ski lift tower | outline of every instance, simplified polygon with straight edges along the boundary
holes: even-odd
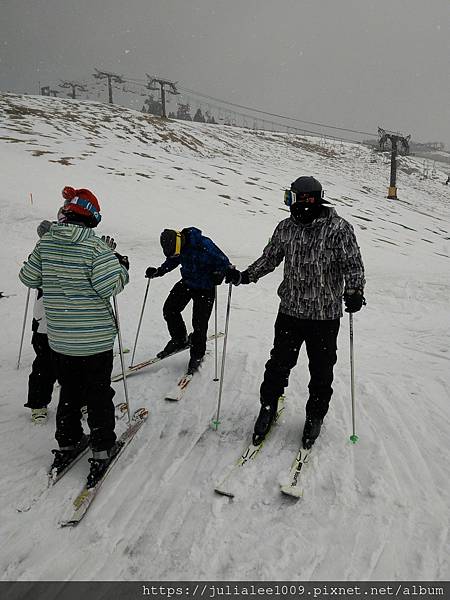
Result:
[[[153,76],[146,74],[148,78],[147,87],[150,90],[160,90],[161,102],[162,111],[161,118],[167,118],[166,109],[166,88],[168,88],[167,92],[174,95],[178,95],[179,93],[176,87],[177,82],[173,82],[163,78]]]
[[[70,81],[62,81],[59,85],[59,87],[67,89],[69,88],[72,90],[68,94],[72,99],[76,99],[76,89],[78,89],[82,92],[87,92],[87,88],[82,84],[76,82]]]
[[[387,199],[397,199],[396,175],[397,173],[397,156],[400,143],[402,154],[405,155],[409,154],[409,141],[412,135],[405,136],[397,132],[390,132],[378,127],[379,143],[379,148],[383,152],[388,141],[391,143],[391,161],[390,184]]]
[[[95,69],[97,73],[92,75],[97,79],[107,79],[108,83],[109,99],[109,104],[113,104],[112,86],[112,82],[119,83],[124,83],[123,76],[114,73],[102,71]]]

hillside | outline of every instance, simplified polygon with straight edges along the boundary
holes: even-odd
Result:
[[[450,186],[442,185],[447,173],[438,171],[435,179],[422,179],[422,160],[402,157],[398,177],[399,201],[386,200],[390,169],[382,156],[350,143],[326,145],[319,139],[197,123],[166,122],[133,111],[97,103],[7,94],[0,96],[0,158],[2,167],[0,243],[1,291],[10,297],[0,299],[3,339],[0,363],[2,385],[0,430],[1,534],[0,568],[3,580],[443,580],[448,579],[450,469],[448,464],[449,396],[450,388],[448,334]],[[259,409],[258,389],[272,342],[282,268],[253,285],[234,288],[219,432],[210,428],[217,404],[218,383],[213,382],[214,358],[211,354],[180,404],[165,403],[164,396],[185,368],[187,357],[180,354],[128,380],[133,408],[144,405],[150,409],[150,419],[108,479],[86,518],[74,531],[57,527],[85,475],[88,464],[80,464],[27,512],[16,512],[41,485],[54,446],[55,392],[47,425],[33,426],[25,403],[29,369],[33,358],[29,315],[21,368],[15,369],[27,291],[16,278],[21,264],[35,245],[38,222],[56,217],[63,185],[92,188],[100,200],[103,218],[98,234],[114,235],[120,252],[130,257],[130,283],[118,299],[124,344],[132,349],[145,287],[144,268],[162,263],[159,234],[162,229],[196,226],[215,241],[239,268],[244,268],[259,256],[277,223],[287,216],[282,190],[302,174],[317,176],[335,209],[354,225],[365,263],[367,307],[355,316],[356,389],[358,445],[350,445],[351,421],[347,318],[342,319],[332,405],[305,476],[305,498],[296,502],[279,495],[279,484],[292,462],[303,425],[308,380],[305,349],[290,379],[285,413],[233,501],[213,494],[215,480],[245,447]],[[153,356],[168,340],[161,306],[179,274],[175,272],[152,282],[136,359]],[[223,328],[228,287],[219,289],[219,327]],[[123,400],[123,386],[115,384],[117,402]]]

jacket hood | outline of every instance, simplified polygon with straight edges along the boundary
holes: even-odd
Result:
[[[49,232],[52,238],[60,243],[73,244],[79,243],[95,235],[91,229],[73,224],[65,224],[60,223],[52,225]]]
[[[202,235],[202,231],[199,229],[195,227],[190,227],[182,230],[187,239],[188,245],[196,246],[197,245],[201,242]]]

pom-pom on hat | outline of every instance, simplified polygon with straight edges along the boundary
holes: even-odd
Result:
[[[80,189],[75,189],[69,186],[65,186],[62,191],[62,195],[65,200],[63,208],[63,212],[68,213],[74,213],[83,217],[86,217],[89,221],[91,226],[97,226],[101,219],[99,202],[94,194],[90,190],[82,188]]]

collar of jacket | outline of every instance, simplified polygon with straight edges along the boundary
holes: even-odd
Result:
[[[50,231],[51,238],[60,242],[71,244],[83,241],[95,235],[92,229],[77,224],[63,223],[58,223],[51,226]]]

